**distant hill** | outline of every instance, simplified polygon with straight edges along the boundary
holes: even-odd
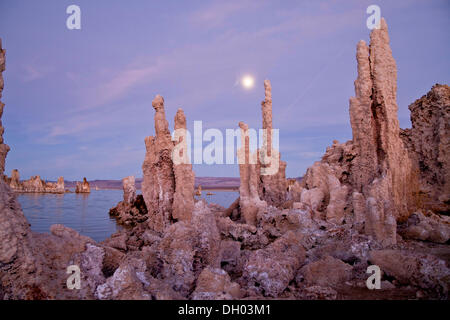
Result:
[[[202,189],[215,189],[238,190],[240,183],[240,178],[236,177],[195,177],[195,189],[201,184]],[[122,180],[89,180],[91,188],[97,187],[100,189],[122,189]],[[76,181],[65,181],[65,188],[74,188],[76,184]],[[141,189],[142,178],[136,178],[136,188]],[[302,178],[295,178],[300,181]]]

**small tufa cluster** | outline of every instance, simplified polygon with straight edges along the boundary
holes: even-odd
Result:
[[[65,193],[64,177],[59,177],[56,183],[51,182],[47,182],[41,179],[40,176],[32,176],[29,180],[20,181],[20,175],[17,169],[13,169],[11,173],[11,178],[6,178],[6,181],[9,185],[12,190],[16,192],[27,193]]]
[[[263,129],[263,146],[253,154],[250,150],[250,139],[248,131],[248,125],[243,122],[238,123],[241,130],[241,147],[237,152],[239,161],[240,181],[240,190],[239,206],[243,217],[246,223],[255,225],[257,213],[266,209],[268,205],[276,207],[281,207],[286,203],[288,183],[285,174],[286,162],[280,160],[281,156],[279,150],[275,149],[272,143],[272,102],[271,85],[269,80],[264,80],[265,96],[265,100],[261,103],[262,107]]]
[[[76,184],[75,193],[90,193],[90,187],[89,183],[86,178],[85,176],[83,179],[83,182],[78,182],[77,180]]]

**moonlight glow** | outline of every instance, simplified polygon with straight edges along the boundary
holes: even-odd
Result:
[[[247,75],[243,77],[241,81],[242,86],[246,89],[249,89],[253,87],[254,85],[254,78],[252,76],[248,75]]]

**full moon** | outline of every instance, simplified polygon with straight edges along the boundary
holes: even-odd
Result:
[[[241,82],[244,88],[249,89],[253,87],[254,85],[254,78],[252,76],[248,75],[247,75],[242,78]]]

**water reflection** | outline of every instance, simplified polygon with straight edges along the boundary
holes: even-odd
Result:
[[[122,190],[94,190],[89,194],[77,194],[73,193],[59,194],[37,194],[31,193],[17,194],[17,198],[22,207],[24,213],[30,224],[33,231],[40,232],[49,232],[50,226],[54,224],[62,224],[76,230],[82,234],[90,237],[96,241],[103,241],[122,227],[116,224],[115,219],[111,218],[108,213],[110,208],[114,207],[117,203],[123,199],[123,195]],[[238,192],[232,191],[213,191],[214,195],[207,195],[204,191],[201,197],[196,197],[197,199],[202,198],[209,202],[213,202],[221,205],[227,208],[238,196]]]

